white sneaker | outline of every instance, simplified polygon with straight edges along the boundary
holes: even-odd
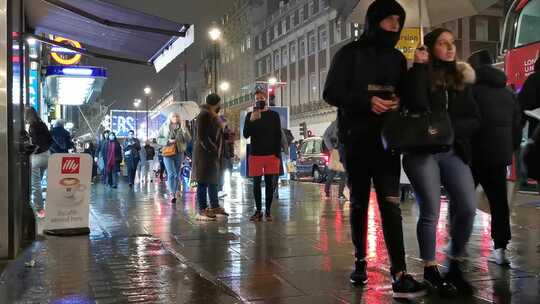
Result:
[[[219,191],[218,194],[218,198],[223,198],[227,196],[227,193],[223,191]]]
[[[501,248],[493,250],[488,258],[488,261],[495,263],[499,265],[508,265],[511,263],[510,262],[506,256],[505,251],[505,249]]]

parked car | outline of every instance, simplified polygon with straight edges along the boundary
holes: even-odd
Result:
[[[296,161],[296,171],[295,178],[300,178],[311,177],[314,182],[324,182],[327,174],[327,167],[329,159],[328,151],[325,151],[322,137],[310,137],[303,140],[298,150],[298,157]]]

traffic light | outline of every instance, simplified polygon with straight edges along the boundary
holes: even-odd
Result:
[[[300,134],[305,138],[309,137],[308,136],[307,124],[305,122],[301,122],[303,123],[300,123]]]

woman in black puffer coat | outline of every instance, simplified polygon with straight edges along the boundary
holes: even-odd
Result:
[[[453,145],[449,152],[434,153],[412,152],[405,155],[403,161],[405,170],[415,191],[419,207],[419,218],[417,226],[417,234],[420,250],[420,255],[424,262],[424,280],[444,295],[452,295],[458,292],[466,294],[472,294],[472,287],[464,278],[459,264],[472,231],[476,208],[476,198],[472,173],[469,165],[472,159],[471,146],[471,139],[480,125],[480,117],[473,97],[471,85],[474,81],[474,70],[466,63],[456,63],[456,50],[454,34],[447,29],[436,29],[424,38],[427,49],[417,51],[414,65],[405,78],[405,93],[402,98],[403,106],[414,112],[424,112],[430,110],[435,113],[445,113],[449,116],[455,137]],[[449,207],[451,214],[451,228],[449,233],[452,241],[449,256],[449,270],[444,279],[439,272],[435,261],[437,230],[440,207],[441,185],[444,186],[450,197]]]
[[[509,264],[505,254],[506,246],[511,238],[506,178],[507,172],[506,167],[512,163],[513,152],[519,147],[521,136],[521,113],[519,104],[510,90],[506,88],[507,78],[503,71],[492,67],[493,61],[488,51],[484,50],[472,55],[468,60],[475,69],[477,80],[473,88],[473,93],[482,117],[482,125],[472,141],[473,153],[472,169],[476,185],[481,184],[489,201],[491,216],[491,236],[494,242],[494,250],[487,260],[500,264]]]

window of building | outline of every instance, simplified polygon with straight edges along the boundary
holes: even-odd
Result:
[[[316,13],[315,10],[315,2],[314,0],[310,0],[309,5],[309,13],[310,15],[314,15]]]
[[[287,86],[282,87],[283,90],[283,94],[281,98],[282,104],[284,106],[289,106],[289,87]]]
[[[291,15],[290,16],[290,27],[291,29],[295,27],[296,26],[295,21],[295,15],[293,14]]]
[[[310,91],[309,96],[309,101],[312,102],[317,101],[319,97],[318,90],[319,86],[319,82],[318,82],[316,73],[311,73],[310,76],[309,87]]]
[[[316,39],[315,32],[313,31],[311,31],[308,35],[309,42],[308,47],[308,54],[313,54],[316,50]]]
[[[246,49],[250,49],[251,47],[251,37],[248,35],[246,39]]]
[[[277,23],[275,24],[274,25],[274,37],[272,38],[277,39],[279,36],[278,23]]]
[[[321,70],[319,74],[320,74],[320,82],[319,89],[320,87],[319,94],[320,92],[319,97],[321,100],[323,97],[323,89],[324,89],[327,76],[327,72],[324,68],[323,70]]]
[[[328,33],[326,25],[322,25],[324,26],[319,27],[319,50],[323,50],[327,48],[328,44]]]
[[[264,71],[263,60],[259,60],[258,63],[258,71],[257,76],[261,76],[264,75],[265,72]]]
[[[245,52],[245,46],[243,42],[240,47],[240,52],[243,53]]]
[[[270,45],[271,41],[270,32],[270,30],[268,30],[264,33],[266,33],[266,44],[267,46]]]
[[[287,25],[287,19],[283,19],[281,23],[282,29],[282,33],[285,34],[286,34],[288,30]]]
[[[306,104],[308,101],[307,87],[306,78],[307,77],[304,76],[300,77],[299,86],[299,94],[300,104]]]
[[[258,43],[258,49],[261,50],[263,49],[262,37],[260,34],[257,38],[259,39],[257,39]]]
[[[272,59],[271,55],[266,57],[266,69],[265,73],[270,73],[271,69],[271,63]]]
[[[475,29],[476,36],[476,40],[479,41],[488,41],[489,39],[489,23],[487,19],[485,18],[477,17],[476,20],[476,31]]]
[[[304,58],[306,54],[306,42],[304,37],[299,40],[299,59]]]
[[[284,66],[288,65],[289,54],[288,53],[288,45],[285,46],[281,48],[283,49],[281,50],[282,54],[281,57],[282,61],[282,65]]]
[[[290,99],[290,105],[293,105],[298,104],[298,96],[297,92],[298,92],[297,84],[296,80],[291,80],[290,83],[291,98]]]
[[[360,35],[360,25],[357,23],[353,23],[353,36],[355,39],[359,37]]]
[[[334,32],[335,42],[337,43],[341,42],[342,39],[341,34],[341,29],[342,25],[340,17],[335,19]]]
[[[299,10],[299,23],[302,23],[307,19],[305,15],[304,9],[302,6]]]
[[[280,68],[281,67],[280,64],[281,63],[280,56],[280,52],[279,50],[274,52],[274,70],[276,70]]]
[[[291,42],[290,45],[290,62],[292,63],[296,62],[297,54],[297,46],[296,42]]]

